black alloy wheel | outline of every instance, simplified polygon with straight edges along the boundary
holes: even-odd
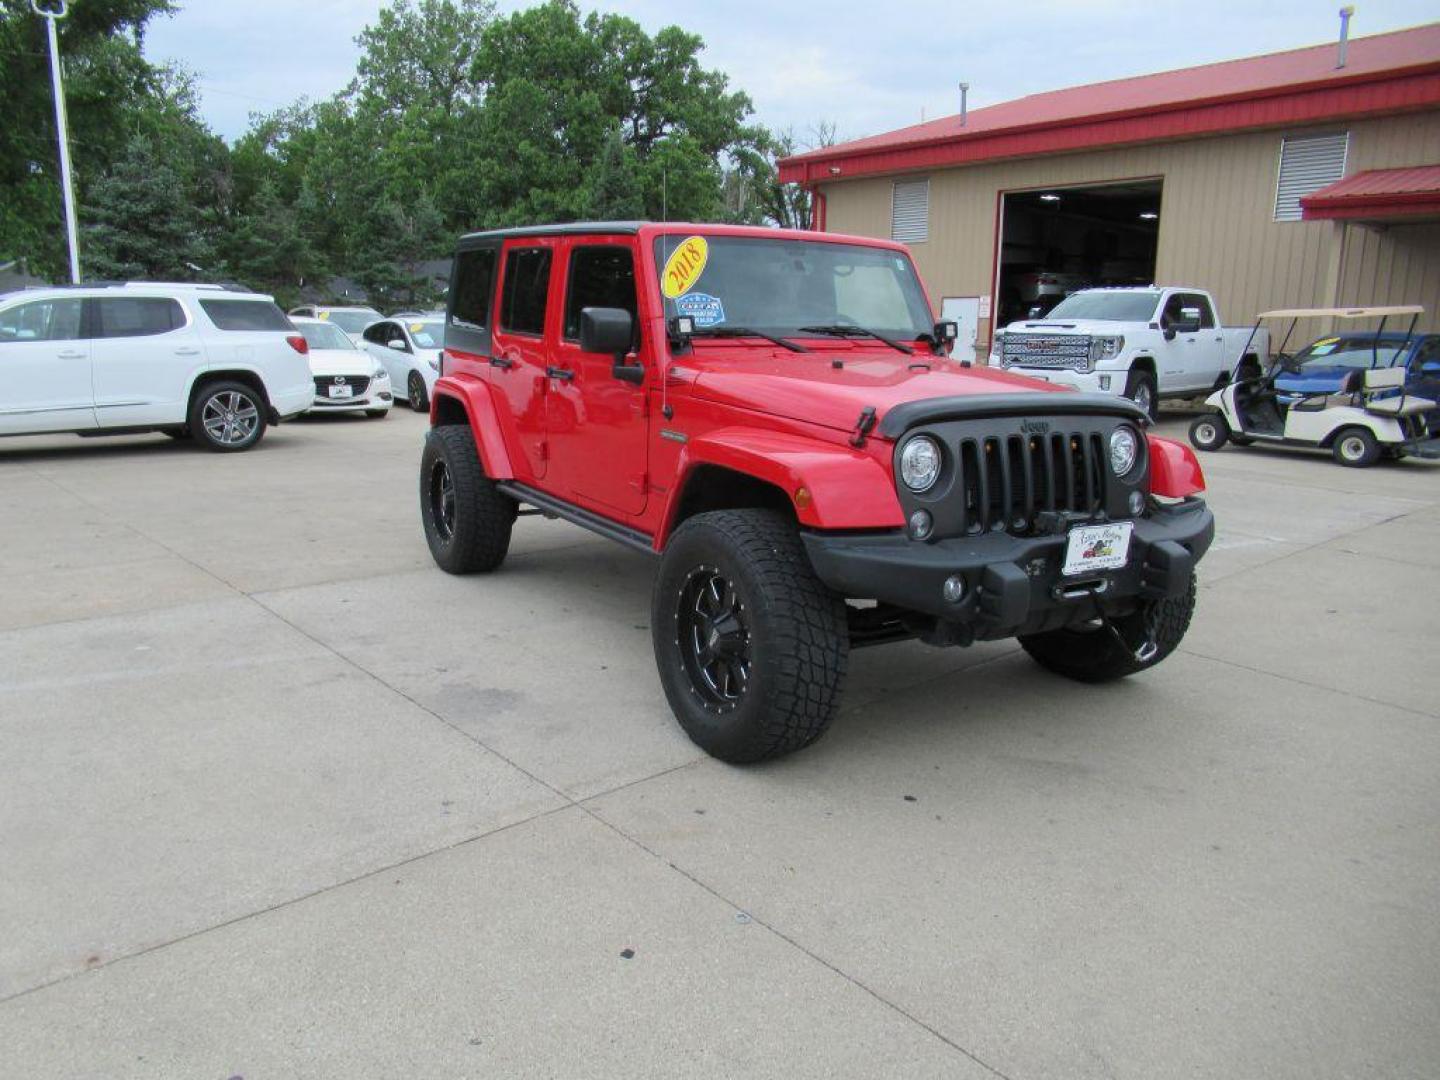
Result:
[[[431,523],[439,539],[447,544],[453,539],[456,519],[456,501],[454,481],[447,463],[442,459],[438,459],[433,463],[428,480],[428,506]]]
[[[708,711],[727,712],[734,709],[748,688],[751,668],[750,635],[744,604],[740,599],[733,584],[713,566],[701,566],[690,572],[678,594],[676,617],[682,661],[695,693]]]

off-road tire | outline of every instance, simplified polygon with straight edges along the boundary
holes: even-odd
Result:
[[[429,399],[424,380],[419,372],[411,371],[407,378],[407,402],[412,410],[418,412],[429,412]]]
[[[1018,637],[1020,644],[1035,661],[1052,672],[1086,683],[1109,682],[1155,666],[1177,648],[1189,626],[1196,603],[1196,582],[1193,574],[1188,588],[1182,595],[1145,603],[1131,615],[1112,618],[1112,623],[1126,642],[1141,644],[1145,637],[1144,630],[1146,619],[1152,620],[1155,653],[1144,660],[1138,659],[1134,649],[1122,645],[1103,625],[1091,624]]]
[[[267,425],[267,406],[263,395],[245,383],[225,380],[203,384],[195,391],[188,415],[188,428],[195,442],[211,451],[224,453],[248,450],[260,442]],[[206,410],[213,404],[218,408],[229,401],[241,401],[247,424],[245,435],[232,434],[228,439],[223,429],[218,435],[206,425],[207,418],[214,422],[214,414]],[[253,426],[250,422],[253,409]]]
[[[518,507],[516,501],[503,493],[485,476],[471,430],[462,424],[432,428],[426,436],[421,463],[419,489],[422,524],[432,556],[440,568],[454,575],[493,571],[500,566],[506,556]],[[451,488],[451,514],[447,520],[444,509],[444,477],[448,475]]]
[[[825,733],[838,711],[849,646],[845,604],[816,578],[793,521],[776,511],[748,509],[708,512],[691,517],[676,532],[666,549],[653,589],[651,627],[658,670],[667,699],[686,734],[710,755],[731,763],[751,763],[782,756],[809,745]],[[721,576],[732,587],[744,633],[749,675],[735,701],[727,705],[709,700],[687,664],[695,662],[682,639],[683,605],[697,573]]]
[[[1220,413],[1206,413],[1193,419],[1189,429],[1189,441],[1198,449],[1206,451],[1216,451],[1222,448],[1228,440],[1233,438],[1227,422]]]
[[[1359,426],[1351,426],[1342,429],[1335,435],[1332,445],[1332,456],[1338,464],[1348,467],[1367,467],[1374,464],[1379,458],[1381,449],[1373,434],[1369,429]]]
[[[1149,417],[1153,420],[1158,417],[1158,395],[1155,376],[1146,371],[1140,370],[1131,370],[1127,376],[1124,396],[1135,402],[1139,403],[1143,387],[1148,396],[1148,405],[1144,406]]]

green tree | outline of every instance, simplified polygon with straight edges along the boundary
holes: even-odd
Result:
[[[591,189],[587,216],[595,220],[633,220],[644,216],[643,192],[635,168],[632,151],[625,146],[618,126],[607,137],[598,162],[591,173]]]
[[[130,141],[123,161],[94,185],[81,242],[87,265],[86,278],[115,279],[154,278],[189,281],[206,274],[211,255],[201,236],[200,211],[187,200],[183,178],[142,135]]]
[[[38,272],[61,276],[66,260],[57,148],[44,21],[32,13],[28,0],[0,0],[0,98],[5,104],[4,124],[0,124],[0,255],[26,255]],[[81,220],[85,219],[84,201],[91,186],[124,154],[147,100],[163,92],[164,75],[144,60],[139,46],[145,25],[153,18],[173,11],[170,0],[85,0],[71,5],[69,15],[58,27],[65,72],[66,104]]]

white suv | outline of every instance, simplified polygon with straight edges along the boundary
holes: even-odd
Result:
[[[133,282],[128,284],[33,288],[0,297],[0,436],[73,432],[83,436],[161,431],[178,438],[190,435],[207,448],[219,451],[247,450],[259,441],[267,426],[303,412],[313,402],[314,384],[307,358],[307,344],[271,297],[216,285]]]

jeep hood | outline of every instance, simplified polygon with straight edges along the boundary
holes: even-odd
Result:
[[[696,397],[736,408],[808,422],[843,431],[853,431],[864,408],[874,407],[877,421],[898,404],[934,398],[1018,392],[1064,393],[1069,391],[1045,382],[979,366],[965,368],[955,361],[918,351],[911,357],[891,351],[885,357],[859,350],[818,350],[805,354],[748,349],[741,356],[732,351],[706,350],[671,361],[672,377],[687,378]]]

